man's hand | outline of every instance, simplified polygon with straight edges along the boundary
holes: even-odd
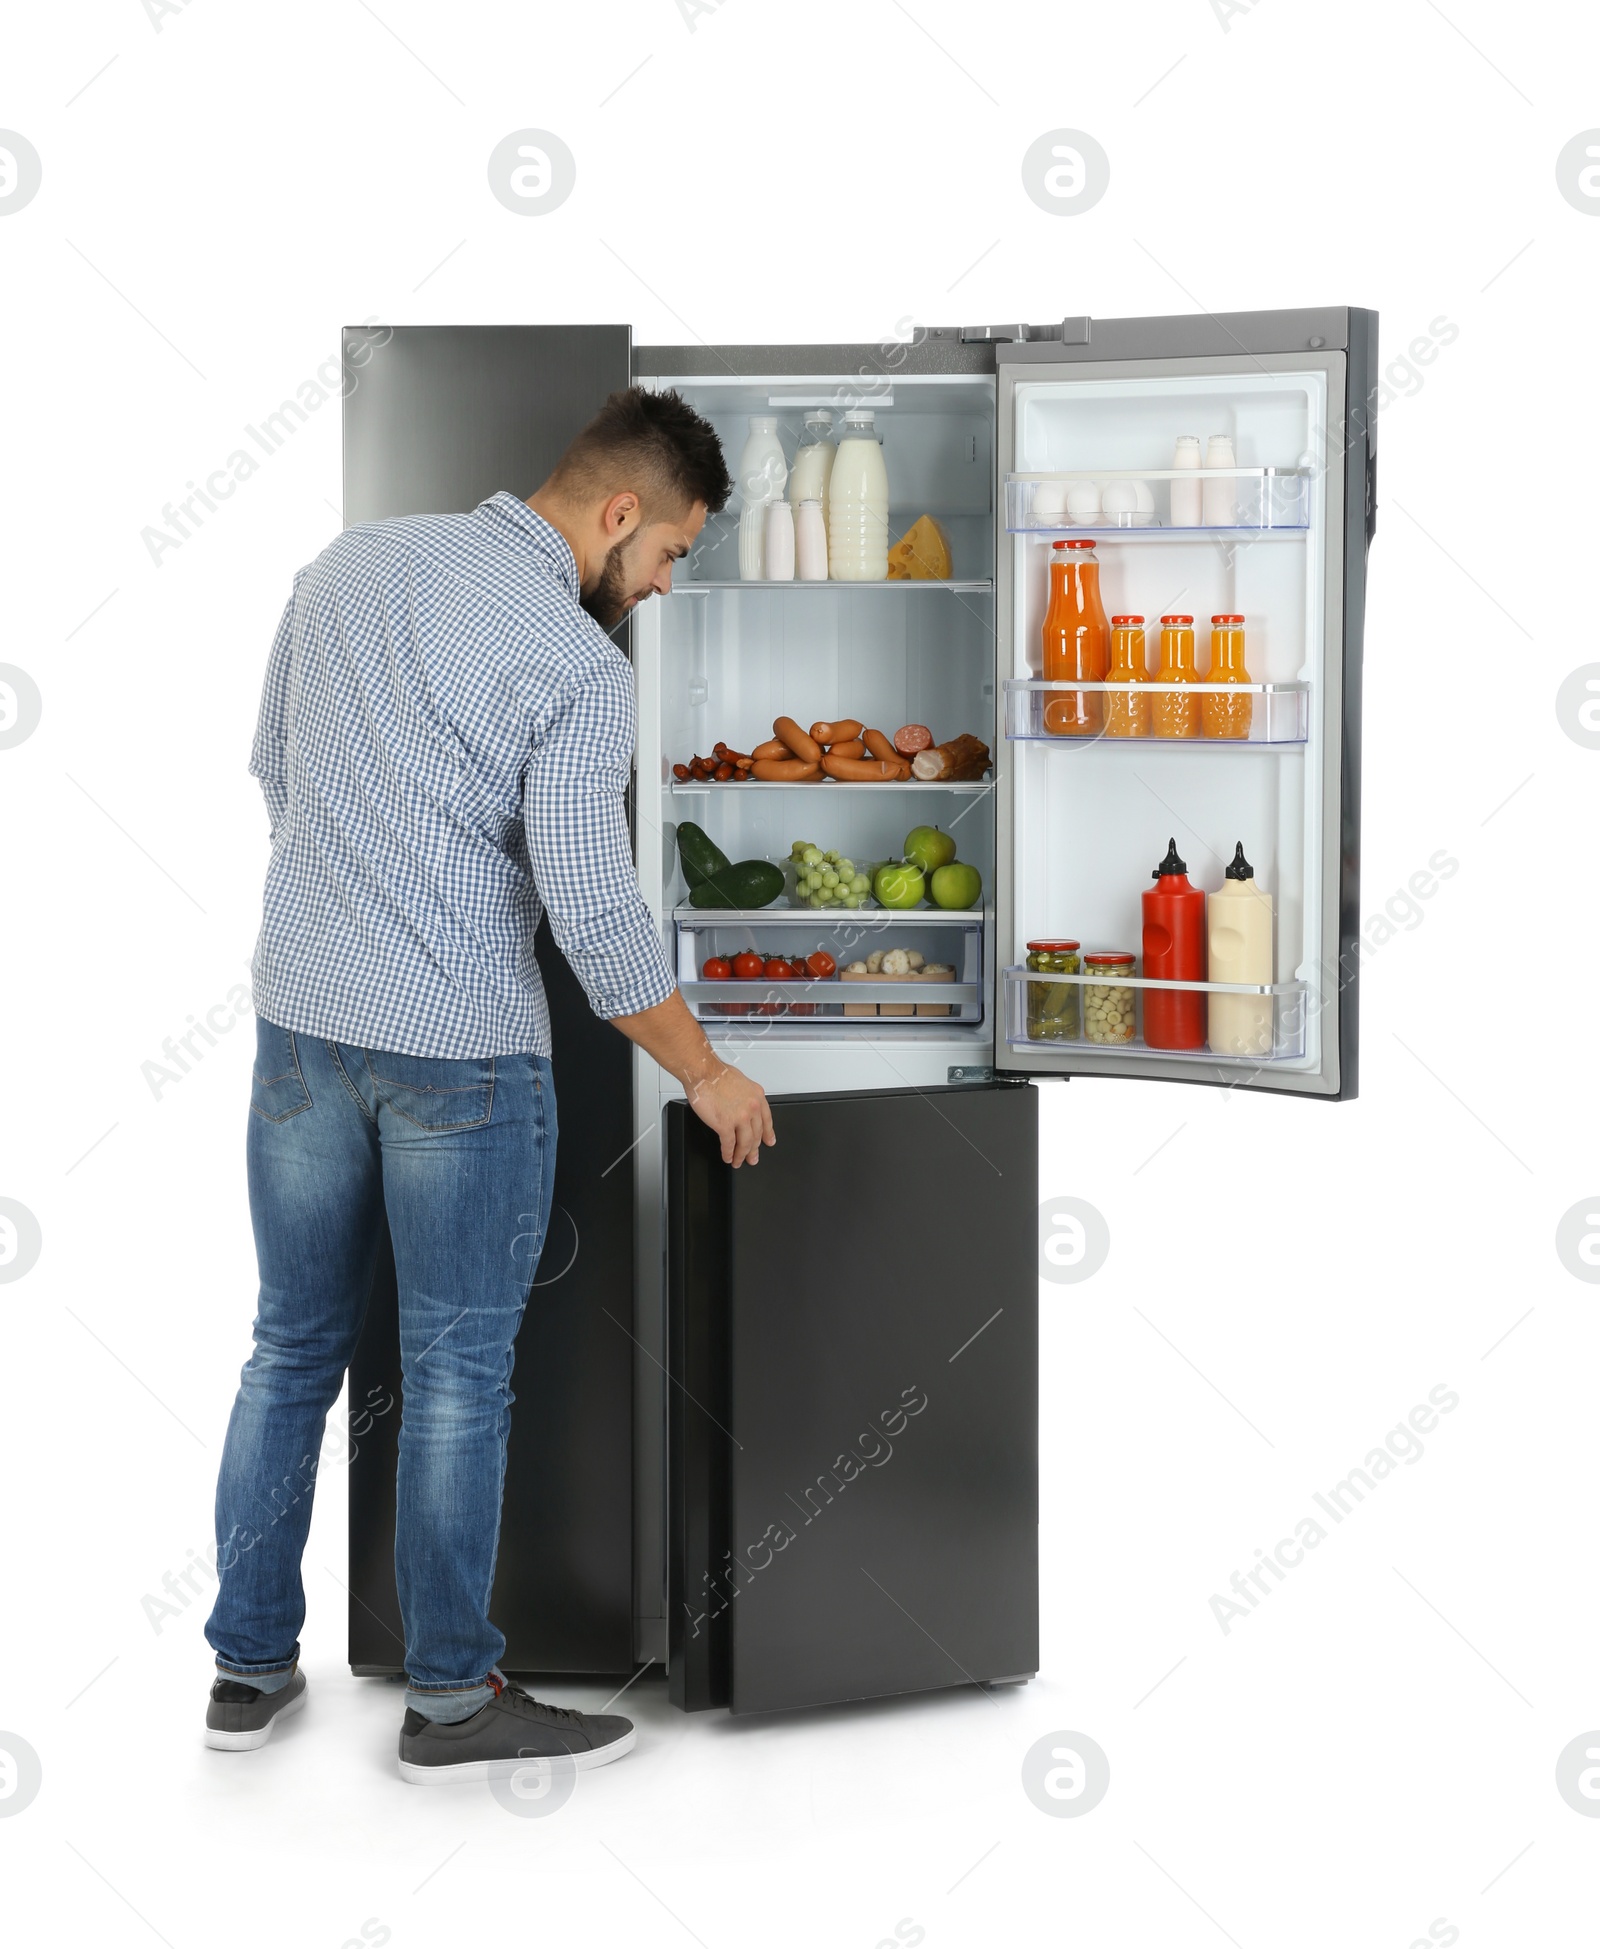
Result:
[[[735,1166],[758,1163],[761,1145],[777,1144],[769,1106],[764,1090],[739,1070],[721,1062],[712,1051],[700,1076],[685,1079],[688,1101],[698,1117],[720,1137],[723,1161]]]
[[[735,1166],[758,1163],[761,1146],[777,1144],[770,1111],[763,1088],[720,1058],[676,990],[667,1000],[637,1014],[614,1018],[614,1025],[682,1083],[693,1111],[720,1138],[723,1161]]]

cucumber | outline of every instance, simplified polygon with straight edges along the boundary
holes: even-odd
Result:
[[[697,824],[685,820],[677,826],[677,843],[686,880],[692,889],[706,882],[714,875],[727,870],[731,864],[727,857]]]
[[[783,891],[784,877],[780,868],[766,860],[750,860],[730,865],[690,889],[690,905],[698,909],[754,909],[770,905]]]

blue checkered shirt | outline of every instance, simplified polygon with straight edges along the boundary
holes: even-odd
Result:
[[[581,606],[575,561],[562,535],[511,493],[501,491],[469,513],[409,518],[349,528],[297,576],[271,651],[251,760],[271,817],[271,851],[252,980],[255,1011],[277,1025],[376,1049],[455,1059],[551,1050],[548,1010],[534,954],[535,930],[547,910],[556,941],[602,1018],[634,1013],[665,1000],[675,988],[667,956],[635,874],[623,799],[636,744],[636,706],[629,662]]]

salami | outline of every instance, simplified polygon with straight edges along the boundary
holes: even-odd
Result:
[[[989,746],[972,734],[963,734],[948,743],[919,752],[912,762],[914,777],[925,782],[966,782],[981,779],[990,762]]]
[[[933,736],[928,727],[918,724],[907,724],[896,731],[893,737],[894,748],[904,757],[913,758],[918,752],[930,748],[934,742]]]

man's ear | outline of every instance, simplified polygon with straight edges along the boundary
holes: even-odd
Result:
[[[602,522],[606,535],[613,541],[621,540],[632,533],[641,525],[642,514],[639,496],[630,490],[625,490],[611,497],[602,509]]]

